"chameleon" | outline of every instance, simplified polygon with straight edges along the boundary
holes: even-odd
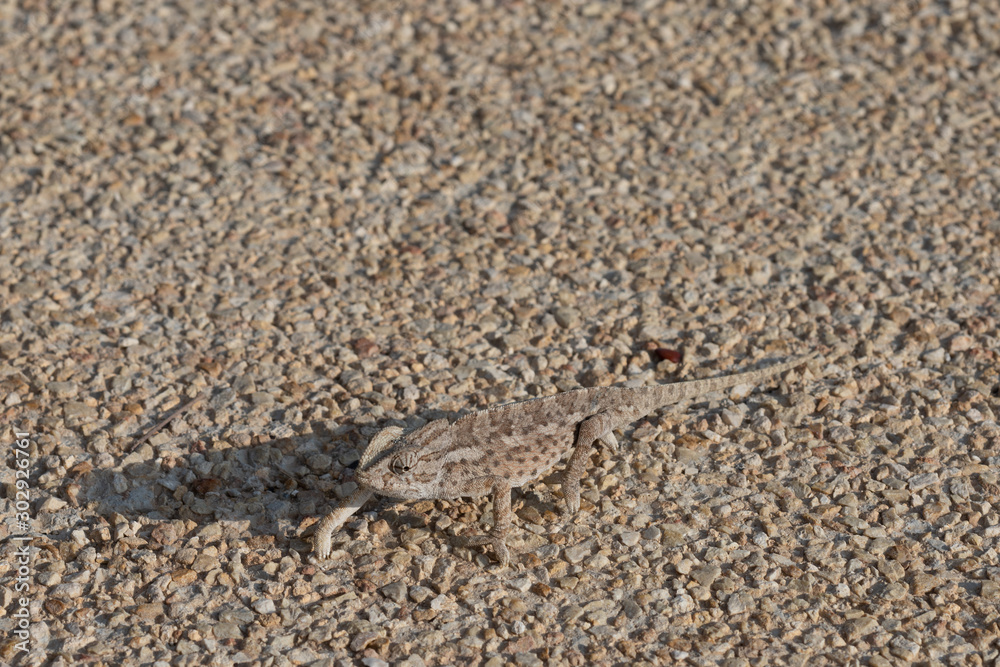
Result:
[[[598,440],[615,453],[619,448],[614,432],[661,408],[679,401],[739,385],[753,385],[810,361],[814,355],[804,355],[757,370],[719,377],[640,387],[617,386],[582,388],[543,397],[494,406],[463,416],[452,423],[447,419],[436,419],[408,433],[398,426],[385,427],[370,440],[354,473],[358,489],[319,522],[314,533],[313,552],[320,561],[328,558],[332,550],[332,535],[375,494],[407,500],[492,496],[494,520],[492,529],[486,534],[466,538],[467,547],[489,545],[501,567],[510,562],[510,553],[505,541],[512,526],[511,491],[544,475],[568,454],[569,459],[561,478],[566,515],[571,516],[580,509],[580,482],[592,447]]]

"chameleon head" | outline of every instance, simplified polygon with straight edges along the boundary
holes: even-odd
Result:
[[[355,474],[358,484],[384,495],[400,498],[422,498],[427,496],[421,491],[426,482],[421,479],[420,460],[421,448],[409,444],[402,434],[403,429],[396,427],[388,427],[376,434],[364,451]]]

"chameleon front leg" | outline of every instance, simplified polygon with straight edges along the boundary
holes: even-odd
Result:
[[[603,412],[592,416],[581,422],[578,428],[573,451],[562,477],[562,489],[566,504],[566,512],[568,516],[576,513],[580,507],[580,480],[583,474],[593,443],[597,440],[601,440],[607,445],[610,441],[618,445],[611,432],[614,422],[612,413]]]
[[[466,546],[480,546],[486,544],[491,546],[500,565],[505,566],[509,564],[510,556],[508,548],[505,543],[505,539],[509,533],[512,524],[511,509],[511,486],[507,480],[498,476],[492,476],[477,480],[473,488],[466,491],[471,495],[485,495],[488,491],[492,493],[494,521],[493,527],[487,535],[472,536],[467,539]]]
[[[337,530],[373,495],[373,491],[365,487],[359,487],[355,492],[341,503],[338,507],[323,518],[316,527],[313,540],[313,552],[318,560],[324,560],[329,557],[332,550],[332,534]]]

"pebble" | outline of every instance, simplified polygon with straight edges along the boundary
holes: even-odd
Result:
[[[624,545],[628,547],[634,546],[639,543],[640,533],[635,531],[625,531],[619,534],[619,538]]]
[[[269,614],[274,613],[276,609],[273,600],[267,599],[260,599],[252,604],[252,608],[259,614]]]
[[[251,394],[251,401],[254,405],[261,406],[270,406],[274,404],[275,400],[273,395],[267,392],[255,392]]]
[[[415,603],[419,604],[433,595],[433,591],[426,587],[417,585],[410,588],[408,594],[410,599]]]
[[[872,633],[878,628],[878,623],[874,618],[867,616],[863,616],[859,618],[848,620],[844,625],[844,638],[848,643],[856,642],[863,637]]]
[[[949,351],[952,353],[964,352],[973,348],[976,343],[975,338],[968,335],[960,334],[952,337],[949,342]]]
[[[692,571],[691,578],[698,582],[701,586],[708,587],[721,575],[721,567],[715,563],[702,566]]]
[[[78,389],[76,383],[70,382],[51,382],[46,385],[48,390],[58,397],[63,398],[77,395]]]
[[[63,405],[63,414],[66,419],[95,419],[98,414],[96,407],[88,405],[85,403],[77,401],[69,401]]]
[[[578,545],[565,549],[563,553],[566,560],[573,564],[580,563],[585,558],[591,554],[591,548],[586,545]]]
[[[564,307],[562,308],[558,308],[554,313],[555,320],[559,325],[565,329],[572,329],[578,326],[581,321],[581,313],[575,308]]]
[[[457,606],[453,598],[447,595],[441,594],[433,598],[429,604],[430,609],[435,611],[454,610]]]
[[[744,418],[742,413],[737,410],[723,409],[720,414],[722,421],[727,425],[733,428],[737,428],[741,426]]]
[[[726,608],[730,615],[734,615],[744,613],[748,608],[747,600],[741,593],[735,593],[730,595],[728,599],[727,598]]]
[[[935,473],[926,473],[913,476],[908,481],[908,485],[911,491],[915,492],[936,484],[939,482],[939,476]]]
[[[384,585],[380,590],[385,597],[401,605],[406,600],[407,592],[407,588],[405,584],[399,581]]]
[[[532,578],[522,577],[507,582],[507,586],[523,593],[530,589],[533,584]]]
[[[916,659],[920,651],[920,645],[902,636],[896,635],[890,642],[890,652],[895,656],[907,661],[912,661]]]

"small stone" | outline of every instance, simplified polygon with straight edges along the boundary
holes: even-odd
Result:
[[[429,598],[434,593],[428,587],[417,585],[410,588],[408,593],[411,600],[418,604]]]
[[[116,494],[124,494],[130,489],[129,481],[125,476],[120,473],[116,472],[112,476],[112,488]]]
[[[902,636],[897,635],[890,642],[890,652],[895,656],[907,661],[912,661],[916,659],[920,651],[920,645]]]
[[[260,406],[269,406],[275,404],[275,397],[269,392],[260,391],[252,393],[250,397],[253,404]]]
[[[529,590],[532,584],[532,580],[526,577],[518,578],[507,582],[507,586],[513,589],[521,592],[525,592]]]
[[[235,380],[232,385],[232,389],[238,394],[244,395],[245,394],[252,394],[256,392],[256,385],[252,377],[248,375],[243,375]]]
[[[579,578],[574,576],[565,576],[557,579],[555,582],[559,588],[570,591],[574,590],[579,584]]]
[[[591,553],[591,548],[587,545],[575,545],[564,550],[564,558],[572,564],[578,564]]]
[[[698,568],[692,573],[691,577],[702,586],[707,588],[721,575],[721,567],[715,563],[702,566]]]
[[[626,546],[629,547],[635,546],[640,541],[640,533],[636,531],[624,531],[619,536],[620,541]]]
[[[77,394],[78,389],[76,384],[72,382],[49,382],[45,387],[56,396],[62,398],[74,396]]]
[[[901,581],[888,585],[882,595],[882,598],[888,601],[896,601],[904,599],[908,594],[908,589]]]
[[[980,595],[985,598],[990,599],[994,599],[1000,597],[1000,582],[988,580],[982,582],[980,590]]]
[[[203,553],[196,557],[190,568],[197,572],[208,572],[219,567],[219,562],[218,557]]]
[[[352,637],[350,644],[351,650],[357,652],[363,651],[371,643],[379,638],[380,633],[374,630],[365,631],[359,632]]]
[[[878,622],[873,618],[866,615],[861,617],[847,621],[844,625],[844,639],[848,642],[854,642],[878,629]]]
[[[747,603],[742,594],[738,593],[732,593],[727,600],[727,611],[733,615],[742,613],[747,610]]]
[[[667,547],[674,548],[682,546],[687,543],[687,530],[683,528],[661,527],[662,536],[661,543]]]
[[[530,591],[535,594],[544,597],[548,596],[551,592],[551,587],[541,582],[536,582],[531,586]]]
[[[260,614],[271,614],[275,612],[276,608],[273,600],[264,598],[256,601],[251,605],[254,610],[255,611]]]
[[[203,498],[195,498],[188,506],[190,510],[196,514],[207,516],[214,513],[214,508],[208,501]]]
[[[52,587],[48,591],[48,596],[50,597],[73,600],[79,597],[83,591],[83,585],[77,582],[59,584]]]
[[[386,585],[381,588],[380,592],[387,598],[398,604],[402,604],[406,601],[407,595],[407,587],[402,581],[397,581]]]
[[[63,414],[66,419],[72,419],[76,418],[85,419],[93,419],[97,417],[97,409],[82,402],[74,401],[68,401],[63,407]]]
[[[68,503],[61,499],[54,496],[49,496],[43,501],[39,507],[39,511],[46,513],[53,513],[66,507]]]
[[[456,602],[448,595],[444,594],[440,594],[433,599],[429,604],[429,609],[436,611],[452,610],[457,608]]]
[[[333,462],[333,458],[326,454],[317,454],[307,458],[306,462],[310,469],[321,474],[327,472],[330,468]]]
[[[685,593],[681,593],[671,600],[671,606],[676,613],[683,614],[693,611],[697,605],[694,599],[689,595]]]
[[[605,555],[601,553],[598,553],[585,560],[584,563],[585,567],[594,570],[603,570],[611,565],[611,563],[609,558]]]
[[[136,616],[150,622],[155,621],[156,619],[164,614],[164,607],[162,603],[156,602],[158,603],[146,603],[137,605],[135,612]]]
[[[622,610],[626,617],[633,619],[639,616],[642,612],[641,607],[632,599],[626,599],[622,601]]]
[[[412,654],[400,662],[396,663],[397,667],[426,667],[425,661],[417,654]]]
[[[919,474],[912,477],[908,480],[908,486],[912,492],[918,491],[938,483],[940,477],[935,473],[927,473],[923,474]]]
[[[662,536],[662,532],[659,527],[655,526],[650,526],[643,531],[641,535],[643,539],[647,540],[656,541],[660,540]]]
[[[976,342],[974,338],[971,336],[963,334],[957,334],[949,342],[949,351],[953,353],[967,351],[974,347]]]
[[[581,321],[581,314],[577,309],[569,307],[560,307],[553,313],[556,323],[561,327],[565,329],[575,329]]]
[[[238,625],[236,623],[228,622],[218,622],[211,627],[215,638],[219,640],[232,639],[238,640],[243,639],[243,636]]]
[[[615,76],[609,72],[604,74],[601,79],[601,85],[604,93],[609,96],[613,95],[617,89],[617,82]]]
[[[944,363],[946,357],[946,353],[943,347],[939,347],[921,354],[921,361],[930,365],[940,365]]]
[[[740,411],[731,409],[723,409],[720,414],[722,421],[727,425],[733,428],[737,428],[740,427],[743,421],[743,415]]]
[[[679,446],[675,448],[674,455],[676,460],[680,463],[694,463],[704,458],[704,454],[701,450]]]
[[[197,573],[193,570],[188,568],[181,568],[173,571],[170,575],[171,580],[178,586],[183,586],[191,584],[198,579]]]
[[[514,659],[515,664],[521,667],[540,667],[544,664],[537,656],[532,653],[523,651],[515,654]]]
[[[563,609],[559,616],[561,620],[567,623],[572,623],[583,617],[584,611],[579,605],[571,604]]]
[[[901,580],[905,575],[905,571],[901,564],[896,561],[890,560],[883,560],[878,563],[879,572],[890,582],[895,582]]]
[[[203,544],[209,544],[222,538],[224,533],[224,530],[222,524],[216,521],[211,523],[205,524],[197,533]]]

